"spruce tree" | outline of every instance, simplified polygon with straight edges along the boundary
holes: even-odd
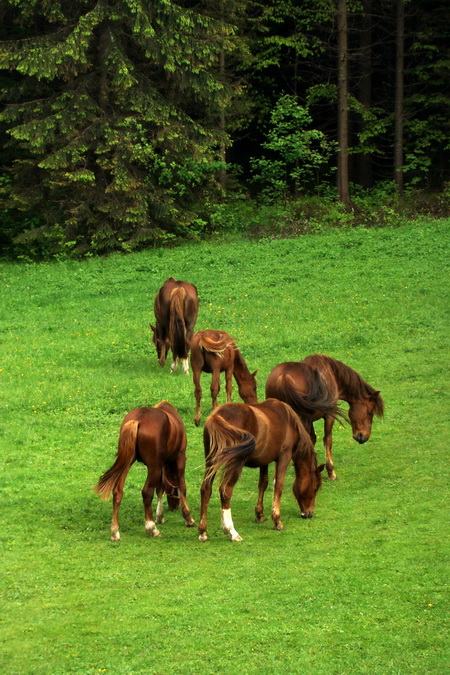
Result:
[[[128,249],[192,231],[198,218],[194,203],[206,188],[217,183],[220,149],[226,141],[217,123],[219,112],[229,95],[226,84],[219,79],[217,66],[220,54],[233,48],[233,27],[207,14],[194,2],[176,3],[169,0],[50,0],[8,0],[3,6],[4,29],[0,46],[0,67],[9,78],[3,93],[4,107],[0,120],[12,143],[11,184],[5,190],[8,206],[38,215],[41,226],[22,234],[22,240],[42,238],[82,250],[107,251],[121,246]]]

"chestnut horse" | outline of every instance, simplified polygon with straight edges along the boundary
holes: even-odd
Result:
[[[179,361],[181,360],[183,372],[188,374],[188,354],[198,314],[198,295],[196,287],[192,284],[184,281],[177,281],[171,276],[159,290],[154,300],[154,310],[157,326],[149,325],[153,332],[153,341],[156,347],[159,364],[164,366],[169,348],[172,350],[173,359],[171,367],[172,372],[177,370]]]
[[[200,382],[201,372],[212,373],[211,389],[212,405],[214,410],[217,406],[217,399],[220,388],[220,373],[225,372],[227,402],[231,403],[232,385],[232,375],[237,382],[239,394],[243,401],[250,404],[257,403],[257,384],[255,378],[257,371],[250,373],[245,361],[234,341],[225,331],[207,330],[196,332],[191,342],[191,352],[190,359],[195,390],[196,408],[194,422],[198,426],[200,422],[200,405],[202,394]]]
[[[276,462],[272,516],[275,530],[282,530],[283,526],[280,517],[280,502],[286,471],[292,458],[294,463],[295,475],[293,490],[303,518],[313,517],[316,494],[321,484],[321,475],[324,465],[318,467],[312,442],[301,422],[290,406],[276,399],[269,399],[253,406],[243,403],[227,403],[217,408],[207,419],[204,429],[205,474],[201,489],[201,514],[198,528],[200,541],[207,541],[207,509],[216,472],[222,468],[220,491],[222,514],[222,528],[232,541],[239,541],[243,539],[234,528],[230,505],[234,486],[239,478],[244,466],[260,468],[259,495],[255,509],[256,521],[263,522],[263,498],[268,480],[268,464]]]
[[[326,386],[329,397],[336,405],[339,399],[349,403],[349,416],[352,428],[353,438],[362,445],[370,439],[373,416],[384,416],[384,403],[379,392],[370,385],[354,370],[342,362],[326,355],[314,354],[307,357],[301,362],[287,362],[277,365],[269,375],[266,384],[266,396],[272,396],[288,402],[300,416],[314,443],[316,439],[313,422],[319,419],[324,418],[324,444],[326,455],[326,466],[329,480],[334,480],[336,476],[332,455],[332,428],[336,417],[325,407],[305,406],[304,401],[314,388],[314,379],[310,375],[315,368]]]
[[[157,537],[161,535],[156,525],[164,522],[162,498],[164,490],[167,492],[169,509],[176,510],[181,502],[181,511],[187,527],[195,525],[190,513],[186,496],[186,488],[184,475],[186,460],[186,430],[178,412],[168,401],[162,401],[154,407],[142,407],[133,410],[126,415],[121,425],[116,459],[114,463],[100,478],[94,490],[106,501],[113,492],[113,512],[111,526],[111,541],[120,541],[120,535],[118,518],[125,480],[130,468],[135,461],[143,462],[147,467],[147,477],[142,492],[145,515],[145,530],[150,536]],[[152,508],[152,502],[155,488],[158,500],[155,523]]]

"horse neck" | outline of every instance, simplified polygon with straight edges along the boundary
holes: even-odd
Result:
[[[243,357],[242,356],[238,348],[235,348],[234,355],[234,359],[233,374],[237,382],[239,382],[245,377],[247,380],[250,375],[250,372]]]

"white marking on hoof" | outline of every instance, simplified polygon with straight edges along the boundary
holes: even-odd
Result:
[[[182,359],[182,370],[184,374],[189,374],[189,364],[188,359]]]
[[[111,541],[120,541],[121,539],[119,530],[118,530],[114,532],[111,532]]]
[[[222,509],[222,529],[225,534],[229,534],[232,541],[242,541],[242,538],[235,529],[234,525],[232,520],[231,509]]]
[[[204,542],[208,540],[208,536],[206,532],[200,534],[198,538],[200,542]]]
[[[146,533],[150,536],[154,537],[158,537],[162,535],[161,534],[157,528],[155,522],[153,521],[145,521],[145,527]]]
[[[176,372],[178,368],[178,362],[175,360],[174,360],[171,365],[171,370],[172,372]]]

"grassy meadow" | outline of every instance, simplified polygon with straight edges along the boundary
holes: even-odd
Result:
[[[0,671],[6,675],[23,674],[256,674],[445,673],[449,662],[447,641],[448,515],[448,273],[450,220],[416,222],[393,229],[341,229],[291,240],[214,241],[103,259],[35,264],[1,264],[0,350],[1,554]],[[203,466],[202,427],[195,428],[192,378],[158,366],[148,324],[153,321],[153,299],[161,284],[171,275],[197,284],[201,305],[196,329],[222,328],[234,336],[251,370],[258,369],[258,395],[263,400],[265,380],[275,364],[321,351],[346,362],[381,392],[387,406],[384,420],[375,419],[370,441],[362,447],[352,440],[350,428],[335,428],[333,452],[338,481],[325,480],[316,500],[315,518],[302,521],[291,490],[293,471],[289,469],[281,506],[285,531],[274,532],[271,521],[253,522],[259,472],[246,468],[232,498],[233,519],[244,541],[232,544],[221,531],[217,485],[209,509],[209,542],[199,543],[196,528],[187,530],[179,513],[167,513],[160,539],[145,536],[141,493],[146,468],[135,464],[128,475],[120,517],[122,542],[110,542],[111,502],[103,503],[90,489],[114,459],[120,422],[129,409],[167,399],[178,408],[188,431],[186,482],[192,515],[197,521]],[[202,423],[210,411],[209,376],[203,375]],[[316,424],[318,461],[324,461],[321,425]],[[266,496],[266,514],[270,514],[270,488]]]

